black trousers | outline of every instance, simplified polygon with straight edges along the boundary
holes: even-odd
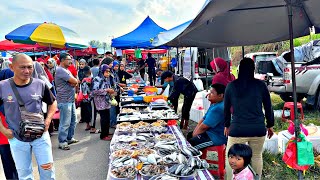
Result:
[[[10,146],[9,144],[3,144],[5,145],[0,145],[0,152],[3,168],[5,175],[6,179],[14,179],[14,180],[18,179],[18,175],[13,158],[11,153]]]
[[[83,122],[90,123],[91,121],[91,116],[92,112],[91,114],[92,109],[91,106],[91,102],[82,101],[80,104],[81,112],[81,119]]]
[[[192,105],[193,102],[195,98],[195,95],[194,95],[190,97],[184,97],[184,101],[182,109],[182,116],[181,120],[180,127],[181,128],[187,129],[188,125],[188,123],[190,116],[190,112]]]
[[[100,138],[102,139],[108,136],[109,135],[110,119],[110,109],[106,109],[104,110],[100,110],[98,111],[100,115],[100,119],[101,131]]]
[[[144,71],[140,71],[140,75],[143,80],[144,80],[145,71],[143,70]]]
[[[150,69],[152,70],[148,70],[148,74],[150,83],[150,87],[151,86],[155,85],[156,81],[156,73],[154,69]]]
[[[214,145],[210,138],[205,131],[204,133],[203,133],[196,136],[197,137],[192,137],[192,133],[194,132],[190,132],[187,136],[188,142],[194,147],[200,150],[210,146],[213,146]]]

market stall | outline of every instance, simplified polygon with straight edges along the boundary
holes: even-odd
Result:
[[[139,83],[131,84],[136,80],[128,80],[132,83],[128,83],[130,87],[125,89],[124,93],[120,96],[120,112],[118,116],[118,124],[112,140],[110,144],[110,150],[108,176],[107,180],[140,179],[155,179],[159,180],[164,179],[214,179],[207,169],[209,165],[206,161],[199,158],[203,153],[196,149],[189,144],[181,132],[177,124],[179,117],[168,105],[166,101],[166,97],[156,95],[155,88],[146,86],[140,87]],[[140,85],[144,83],[140,81]]]

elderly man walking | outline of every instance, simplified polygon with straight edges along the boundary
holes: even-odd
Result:
[[[56,74],[55,78],[57,95],[58,108],[60,112],[59,134],[58,136],[59,144],[59,148],[63,150],[70,150],[69,145],[75,143],[80,142],[73,138],[76,126],[76,121],[77,121],[76,117],[75,96],[75,88],[78,84],[79,81],[74,77],[68,69],[71,63],[71,58],[70,54],[66,53],[62,53],[60,56],[60,66],[56,70]]]
[[[14,57],[12,63],[10,66],[14,73],[13,78],[7,79],[0,82],[0,104],[4,104],[5,115],[8,128],[6,128],[0,120],[0,130],[9,140],[10,147],[18,174],[20,180],[25,180],[34,179],[32,171],[32,151],[35,156],[38,166],[40,177],[41,180],[55,179],[53,164],[52,146],[48,130],[52,118],[57,107],[57,104],[53,95],[44,81],[37,79],[31,78],[34,68],[33,63],[31,58],[24,54],[19,54]],[[46,119],[44,119],[42,112],[42,101],[49,105]]]

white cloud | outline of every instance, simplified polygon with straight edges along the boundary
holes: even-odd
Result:
[[[52,22],[70,28],[76,32],[87,41],[91,40],[110,41],[110,36],[118,37],[133,30],[149,15],[156,23],[164,28],[169,29],[195,17],[205,1],[206,0],[147,0],[109,0],[75,1],[66,1],[58,0],[54,1],[44,0],[32,0],[24,1],[4,1],[0,7],[0,25],[1,23],[0,35],[3,40],[5,35],[22,24],[34,22]]]

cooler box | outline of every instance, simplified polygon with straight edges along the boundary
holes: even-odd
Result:
[[[289,140],[289,139],[293,137],[287,130],[286,130],[279,132],[278,137],[278,146],[279,152],[284,153],[286,148],[287,143]],[[317,131],[314,133],[308,135],[306,139],[311,142],[312,142],[314,148],[319,152],[320,152],[320,128],[318,125],[317,127]],[[305,127],[308,129],[308,126]]]

